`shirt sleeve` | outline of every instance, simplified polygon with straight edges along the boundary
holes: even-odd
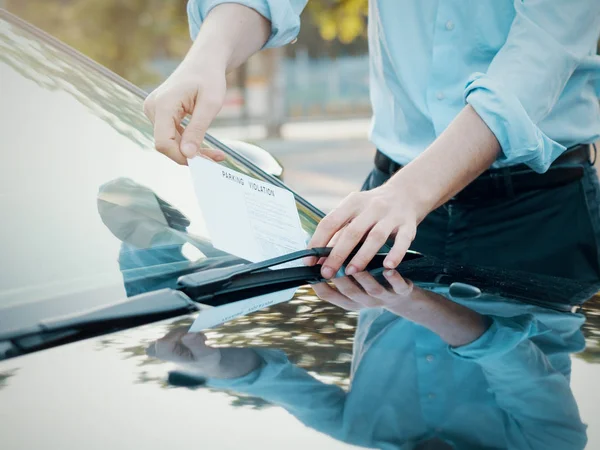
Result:
[[[268,349],[254,349],[263,360],[262,366],[246,375],[236,379],[207,379],[207,386],[246,394],[258,397],[276,405],[284,408],[304,424],[316,430],[327,434],[337,439],[341,439],[343,414],[346,396],[345,391],[336,385],[324,383],[316,379],[303,369],[298,367],[291,363],[282,351]]]
[[[581,421],[576,401],[570,388],[568,377],[556,369],[534,341],[542,339],[552,339],[552,331],[535,320],[532,314],[509,318],[494,317],[490,328],[477,340],[465,346],[449,349],[453,354],[462,359],[474,362],[481,367],[492,392],[499,406],[506,414],[506,433],[509,443],[508,448],[531,449],[550,449],[557,448],[584,449],[587,441],[585,425]]]
[[[280,47],[289,43],[296,38],[300,29],[300,15],[308,0],[193,0],[189,0],[187,7],[191,39],[195,39],[199,31],[201,24],[210,11],[216,6],[225,3],[235,3],[243,5],[253,9],[271,22],[271,34],[264,48]]]
[[[563,0],[514,0],[516,14],[505,43],[495,56],[486,73],[474,73],[468,81],[464,93],[465,101],[473,107],[498,139],[502,149],[498,162],[504,165],[523,163],[540,173],[546,171],[552,162],[565,150],[564,146],[552,140],[541,131],[537,124],[550,113],[574,71],[580,67],[592,65],[595,59],[595,43],[600,32],[600,2],[596,0],[567,1]]]

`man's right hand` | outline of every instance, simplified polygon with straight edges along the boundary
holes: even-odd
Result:
[[[154,125],[154,135],[156,149],[181,165],[187,164],[187,159],[200,155],[218,161],[225,159],[225,153],[219,150],[202,147],[205,133],[223,105],[226,89],[226,73],[238,67],[265,44],[271,32],[271,23],[252,8],[233,3],[224,3],[214,7],[207,16],[194,43],[182,63],[166,81],[149,95],[144,104],[144,112]],[[192,116],[185,130],[180,123],[187,115]]]
[[[187,159],[195,156],[202,155],[217,161],[225,159],[225,153],[217,149],[203,148],[202,145],[206,131],[220,110],[224,101],[226,87],[225,68],[220,69],[207,67],[197,67],[194,62],[185,62],[161,85],[148,96],[144,103],[144,112],[154,126],[155,146],[157,150],[178,163],[183,165],[187,164]],[[192,116],[186,128],[181,127],[181,122],[188,115]]]

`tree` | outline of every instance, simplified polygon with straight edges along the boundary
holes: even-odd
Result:
[[[313,20],[318,27],[322,38],[328,41],[336,39],[345,44],[349,44],[359,37],[364,36],[365,32],[368,12],[368,0],[322,0],[318,1],[309,1],[308,6],[308,10]]]
[[[44,30],[139,86],[160,82],[160,76],[148,63],[161,57],[182,58],[190,44],[185,8],[186,0],[104,0],[98,1],[77,0],[6,0],[6,8],[10,11]]]

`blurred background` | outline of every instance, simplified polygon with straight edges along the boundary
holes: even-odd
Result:
[[[219,124],[269,123],[268,135],[276,137],[281,134],[281,126],[288,121],[326,118],[369,117],[369,110],[366,28],[367,0],[312,0],[303,15],[302,31],[296,44],[263,52],[254,56],[249,62],[229,76],[227,101],[219,117]],[[26,0],[0,0],[5,8],[63,41],[147,91],[151,91],[172,72],[182,59],[191,44],[186,14],[187,0]]]
[[[311,0],[303,14],[301,31],[296,43],[279,49],[271,49],[255,55],[243,66],[228,76],[228,89],[225,104],[210,132],[218,138],[239,139],[255,143],[268,150],[281,161],[286,169],[285,180],[289,185],[325,211],[330,210],[351,191],[359,189],[372,164],[373,149],[367,139],[370,113],[366,27],[368,0]],[[150,93],[178,66],[191,44],[186,13],[187,0],[0,0],[0,6],[56,37]]]
[[[239,139],[258,144],[269,151],[282,162],[286,169],[285,182],[324,211],[329,211],[351,191],[359,189],[372,164],[373,148],[367,139],[370,113],[366,27],[369,0],[310,0],[303,14],[301,31],[296,43],[283,48],[264,51],[252,57],[248,63],[229,75],[225,105],[210,130],[211,134],[223,139]],[[161,83],[177,66],[191,45],[186,12],[187,0],[0,0],[0,6],[5,8],[75,48],[148,92]]]

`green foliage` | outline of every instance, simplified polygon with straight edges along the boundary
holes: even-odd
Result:
[[[368,0],[321,0],[319,1],[309,1],[308,5],[308,9],[314,21],[318,25],[321,37],[327,41],[337,39],[343,43],[349,43],[365,34],[367,16],[368,14]]]
[[[171,57],[182,58],[189,47],[190,43],[185,7],[187,0],[7,0],[5,3],[8,10],[44,30],[139,86],[160,81],[157,73],[147,63],[157,57]]]

